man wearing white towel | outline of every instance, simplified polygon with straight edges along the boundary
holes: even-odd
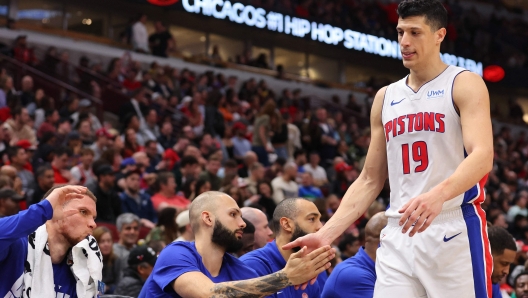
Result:
[[[77,297],[77,281],[70,267],[72,263],[72,258],[68,257],[72,248],[90,235],[95,227],[96,207],[96,197],[83,186],[64,186],[51,189],[38,204],[32,204],[30,208],[12,216],[0,218],[0,277],[0,297],[44,297],[43,293],[53,293],[53,297]],[[28,257],[29,252],[33,255],[39,260],[35,261]],[[47,235],[47,239],[40,239],[39,235]],[[43,243],[42,249],[38,249],[39,243]],[[41,282],[45,280],[54,282],[52,283]],[[32,282],[28,285],[28,278]],[[98,248],[95,242],[94,248]]]

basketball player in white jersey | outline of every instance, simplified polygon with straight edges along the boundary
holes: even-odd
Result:
[[[434,298],[491,298],[491,283],[492,261],[487,235],[485,214],[480,205],[484,200],[483,186],[492,167],[493,154],[492,135],[488,91],[480,76],[458,67],[445,65],[440,58],[440,46],[446,35],[447,12],[438,0],[403,0],[398,7],[399,20],[397,25],[398,37],[404,66],[410,70],[410,74],[401,80],[381,89],[374,99],[371,116],[371,141],[363,170],[358,178],[348,189],[337,212],[319,231],[286,245],[285,249],[306,245],[313,249],[330,243],[363,214],[379,193],[388,176],[391,188],[390,207],[386,212],[390,222],[381,233],[381,245],[377,252],[375,298],[402,298],[427,297]]]

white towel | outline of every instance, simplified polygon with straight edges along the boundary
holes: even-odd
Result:
[[[88,298],[97,297],[102,278],[102,270],[103,266],[102,259],[102,255],[99,249],[96,239],[90,235],[73,247],[71,253],[73,262],[71,269],[77,281],[76,288],[77,296],[80,298]]]
[[[38,295],[33,295],[33,297],[56,297],[54,286],[53,270],[48,243],[48,234],[46,230],[46,225],[44,224],[28,237],[28,250],[27,259],[25,265],[23,298],[32,298],[31,293],[38,293]],[[102,277],[102,256],[94,236],[89,236],[74,246],[68,256],[67,262],[71,270],[77,281],[76,286],[76,290],[78,298],[93,298],[97,296]]]

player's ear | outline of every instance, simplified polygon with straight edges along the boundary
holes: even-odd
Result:
[[[288,232],[292,233],[294,228],[293,222],[289,219],[285,217],[282,217],[280,220],[280,224],[282,229]]]
[[[214,226],[214,221],[215,219],[213,214],[207,211],[203,211],[201,214],[201,218],[202,220],[205,224],[206,225],[210,227]]]
[[[447,33],[447,32],[446,28],[439,28],[435,33],[435,37],[437,45],[441,45],[439,44],[444,40]]]

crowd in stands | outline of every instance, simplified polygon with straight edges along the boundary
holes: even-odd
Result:
[[[153,63],[146,68],[126,56],[113,59],[106,68],[83,57],[80,62],[82,66],[107,78],[110,84],[131,98],[119,108],[119,122],[113,124],[95,116],[93,102],[68,93],[62,98],[51,98],[35,85],[32,76],[24,76],[18,83],[4,68],[0,78],[0,154],[2,165],[0,169],[0,188],[11,189],[24,198],[18,206],[23,209],[40,201],[45,193],[54,185],[79,184],[87,186],[97,198],[97,222],[99,226],[94,232],[104,257],[104,279],[108,293],[121,293],[139,288],[149,272],[149,261],[138,264],[131,256],[158,253],[173,240],[188,241],[194,240],[187,209],[192,200],[205,191],[216,190],[229,194],[240,206],[262,210],[263,219],[248,219],[254,226],[255,241],[268,241],[272,233],[267,226],[277,204],[286,198],[302,196],[314,202],[321,214],[321,221],[326,222],[337,209],[348,187],[359,175],[370,141],[369,127],[357,119],[368,117],[373,94],[367,94],[362,102],[351,95],[345,107],[330,104],[314,107],[302,97],[302,90],[286,90],[277,95],[264,81],[249,80],[239,85],[237,77],[226,77],[221,73],[197,73],[190,69],[177,69]],[[518,257],[511,271],[522,272],[528,259],[528,141],[525,131],[514,135],[506,125],[495,137],[495,164],[486,187],[486,210],[491,224],[507,228],[519,243]],[[101,85],[69,62],[68,53],[50,47],[45,57],[16,54],[27,49],[25,37],[16,40],[12,54],[17,60],[33,66],[55,77],[96,95]],[[363,216],[333,243],[339,250],[341,259],[354,256],[364,241],[364,228],[370,218],[387,207],[390,194],[388,183],[377,199]],[[356,117],[343,117],[346,110],[352,111]],[[513,284],[513,273],[503,285]]]

